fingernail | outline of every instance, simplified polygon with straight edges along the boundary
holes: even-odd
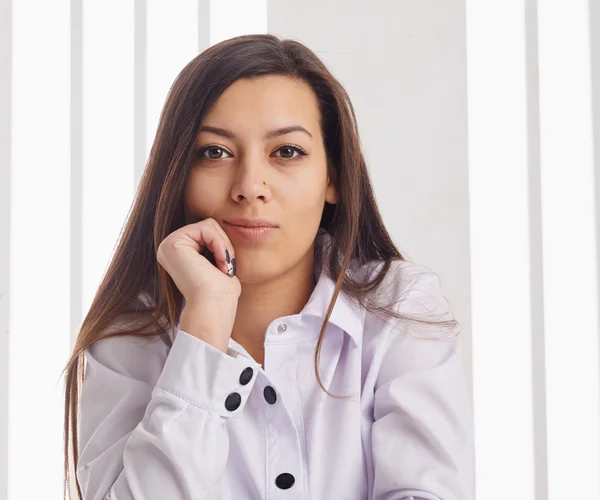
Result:
[[[231,262],[230,255],[228,251],[228,249],[226,249],[226,257],[227,263],[230,263]]]
[[[236,274],[236,260],[234,257],[231,262],[231,263],[233,267],[233,272],[232,276],[235,276]]]

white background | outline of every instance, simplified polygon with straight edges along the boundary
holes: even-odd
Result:
[[[273,0],[0,0],[0,500],[62,499],[62,382],[60,376],[77,332],[111,256],[142,171],[169,86],[185,64],[206,47],[235,35],[266,32],[303,42],[316,52],[349,92],[357,113],[361,140],[383,217],[397,245],[409,259],[427,265],[441,276],[445,293],[463,327],[463,362],[472,393],[476,430],[478,500],[531,500],[600,499],[600,358],[598,323],[598,259],[600,135],[600,1],[549,1],[322,0],[299,1]]]

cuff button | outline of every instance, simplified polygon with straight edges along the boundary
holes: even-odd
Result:
[[[240,384],[245,385],[247,385],[251,380],[253,376],[253,369],[250,367],[246,367],[243,371],[240,376],[239,380]]]
[[[241,397],[239,393],[235,392],[233,392],[226,398],[225,405],[226,409],[230,411],[234,411],[235,410],[240,406],[241,402]]]

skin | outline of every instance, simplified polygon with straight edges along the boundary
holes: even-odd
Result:
[[[184,198],[185,215],[188,224],[211,216],[217,220],[229,237],[235,250],[237,273],[242,287],[231,337],[243,346],[254,359],[264,366],[264,340],[267,327],[275,318],[300,313],[315,287],[313,275],[314,244],[325,202],[337,203],[337,193],[328,175],[325,148],[319,125],[320,115],[315,95],[307,84],[281,75],[269,75],[253,80],[239,79],[223,93],[202,122],[195,145],[198,154],[186,183]],[[262,218],[274,221],[279,226],[266,241],[258,243],[246,241],[222,221],[235,217]],[[264,138],[267,131],[293,125],[303,126],[313,137],[299,130],[269,139]],[[218,127],[234,133],[234,139],[203,130],[204,126]],[[295,151],[291,146],[296,146],[309,155]]]

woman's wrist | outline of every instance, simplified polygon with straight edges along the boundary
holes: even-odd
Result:
[[[203,316],[197,312],[193,307],[188,307],[192,304],[186,304],[181,315],[179,329],[206,342],[225,353],[227,353],[228,343],[228,339],[224,336],[223,332],[218,332],[214,326],[205,323]]]

